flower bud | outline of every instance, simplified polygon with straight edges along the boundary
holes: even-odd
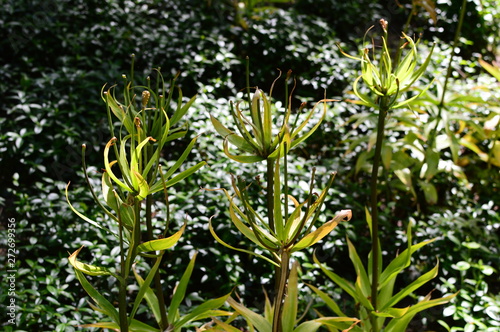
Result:
[[[142,92],[142,107],[144,108],[148,104],[150,96],[150,92],[146,90]]]

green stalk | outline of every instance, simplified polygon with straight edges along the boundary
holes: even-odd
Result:
[[[266,160],[267,166],[267,208],[268,222],[271,230],[275,233],[274,214],[274,159],[269,158]]]
[[[247,99],[249,107],[251,107],[251,97],[250,82],[249,75],[250,77],[249,62],[249,58],[247,55],[246,60],[246,81]]]
[[[168,326],[168,319],[166,311],[164,295],[163,294],[163,290],[161,282],[160,269],[158,269],[154,276],[154,281],[156,297],[157,297],[160,311],[160,319],[159,326],[161,331],[165,330]],[[152,195],[148,195],[146,198],[146,218],[147,236],[148,240],[154,240],[153,230],[152,223],[152,208],[153,202]],[[145,156],[145,163],[146,165],[153,156],[153,146],[149,144],[145,150],[146,155]],[[146,180],[149,184],[152,179],[152,172],[150,170],[146,176]],[[157,259],[153,258],[153,266],[156,260]]]
[[[120,209],[117,210],[118,215],[119,231],[120,258],[120,275],[122,279],[119,283],[119,305],[120,331],[128,332],[127,302],[126,293],[127,283],[126,285],[127,275],[126,261],[124,252],[123,229],[122,218],[121,220]],[[117,205],[119,204],[117,198],[116,200]]]
[[[278,275],[276,275],[278,283],[277,282],[276,295],[274,301],[273,329],[271,330],[274,332],[282,332],[282,307],[285,291],[288,281],[289,269],[290,253],[286,249],[281,252],[281,261],[280,268],[276,269]]]
[[[380,98],[379,103],[379,111],[377,129],[377,134],[374,159],[372,168],[370,189],[371,193],[370,202],[371,206],[372,228],[372,271],[371,294],[371,302],[375,312],[377,310],[378,283],[379,281],[379,248],[378,244],[379,240],[378,211],[378,197],[377,193],[378,179],[378,173],[381,157],[381,152],[384,136],[385,120],[389,107],[389,97],[385,96]],[[377,317],[372,314],[370,318],[372,325],[372,331],[377,332],[378,330]]]

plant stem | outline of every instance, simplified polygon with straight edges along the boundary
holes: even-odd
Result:
[[[273,329],[271,330],[274,332],[282,332],[282,318],[281,320],[282,312],[282,305],[286,287],[287,285],[289,270],[289,266],[290,254],[286,249],[281,252],[281,261],[280,268],[276,269],[277,273],[276,277],[278,282],[275,290],[276,294],[274,301]]]
[[[122,279],[119,283],[119,309],[120,327],[120,331],[128,332],[127,304],[126,293],[127,283],[126,285],[127,276],[127,272],[125,254],[124,249],[123,242],[123,226],[121,216],[118,209],[119,234],[120,254],[120,275]]]
[[[120,327],[120,331],[123,332],[128,332],[128,325],[127,308],[126,289],[127,287],[126,282],[126,278],[124,278],[123,282],[120,282],[119,291],[119,307]],[[122,270],[121,276],[124,277],[124,274]]]
[[[162,285],[161,282],[161,278],[159,268],[154,275],[155,292],[158,302],[160,313],[160,319],[159,326],[161,331],[165,330],[168,326],[168,319],[166,311]],[[154,240],[153,230],[152,223],[152,206],[153,202],[152,195],[148,195],[146,198],[146,216],[147,236],[148,240]],[[146,153],[145,158],[145,163],[149,162],[150,158],[153,158],[153,148],[150,144],[146,149],[144,149]],[[150,183],[152,178],[152,171],[149,171],[146,177],[148,183]],[[155,262],[155,258],[153,258],[153,266]]]
[[[371,295],[371,302],[375,312],[377,310],[377,302],[379,273],[379,254],[380,256],[379,248],[378,206],[378,197],[377,193],[378,177],[378,171],[380,163],[382,146],[384,137],[385,120],[388,110],[389,97],[385,96],[380,98],[379,103],[379,111],[377,129],[377,134],[371,179],[370,189],[371,193],[370,201],[371,205],[372,231],[372,251],[371,255],[372,259],[372,272]],[[372,331],[378,332],[377,317],[371,314]]]
[[[274,167],[275,167],[274,163],[274,159],[269,158],[266,160],[267,166],[267,174],[266,172],[267,180],[267,194],[266,192],[267,200],[267,211],[268,221],[270,228],[273,232],[275,231],[274,216]]]
[[[160,319],[159,326],[162,331],[168,327],[168,320],[165,307],[165,302],[163,294],[163,290],[161,282],[161,278],[160,273],[158,268],[154,276],[155,291],[158,302],[160,313]],[[148,240],[153,240],[152,221],[151,215],[152,213],[152,198],[150,194],[146,198],[146,214],[147,234]],[[153,264],[156,260],[156,258],[153,258]]]

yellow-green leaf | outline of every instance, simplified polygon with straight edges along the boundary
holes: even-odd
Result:
[[[82,246],[67,258],[69,259],[68,260],[71,265],[76,269],[86,274],[94,276],[109,275],[113,276],[119,280],[121,280],[121,278],[117,275],[109,270],[109,269],[79,262],[77,259],[77,256],[81,250],[84,246]]]
[[[171,236],[167,238],[153,240],[140,244],[137,248],[137,252],[139,253],[153,251],[157,251],[164,250],[168,249],[172,247],[178,242],[184,231],[186,227],[186,222],[181,228],[181,229]]]
[[[331,220],[320,227],[314,231],[308,234],[304,237],[298,242],[294,245],[291,251],[294,252],[311,246],[319,241],[327,235],[337,226],[339,222],[344,221],[349,221],[352,216],[351,210],[342,210]]]

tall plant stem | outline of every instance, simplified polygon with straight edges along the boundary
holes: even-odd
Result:
[[[165,330],[168,326],[168,320],[165,307],[165,302],[163,294],[163,290],[161,282],[161,278],[160,273],[158,268],[154,276],[155,291],[158,302],[160,313],[161,320],[160,320],[159,324],[161,331]],[[151,218],[152,212],[152,198],[150,194],[146,198],[146,214],[147,234],[148,240],[153,240],[152,222]],[[155,262],[157,258],[153,258],[153,262]]]
[[[436,118],[436,122],[435,126],[432,131],[429,140],[429,147],[433,147],[435,139],[442,113],[442,110],[445,106],[445,97],[447,90],[448,83],[451,76],[453,59],[454,57],[455,50],[458,46],[460,36],[465,13],[467,0],[463,0],[462,2],[459,20],[455,34],[452,48],[452,52],[451,52],[444,84],[440,102],[438,106],[438,113]]]
[[[124,247],[123,234],[123,226],[121,216],[118,209],[119,234],[120,254],[120,273],[121,279],[119,283],[119,309],[120,327],[120,331],[128,331],[127,306],[126,290],[127,286],[126,282],[127,278],[127,271],[125,255]]]
[[[160,313],[160,319],[159,326],[162,332],[164,330],[168,327],[168,319],[166,311],[162,285],[161,282],[161,278],[159,269],[157,269],[154,277],[155,291],[158,302]],[[152,223],[152,210],[153,200],[151,195],[146,196],[146,220],[147,234],[148,240],[154,240],[153,230]],[[145,151],[145,158],[146,164],[153,156],[153,148],[150,144]],[[152,171],[149,171],[146,177],[148,183],[150,183],[152,178]],[[154,265],[156,258],[153,258],[153,265]]]
[[[120,331],[127,332],[128,332],[128,324],[127,309],[126,288],[127,288],[126,279],[124,274],[122,270],[121,276],[123,279],[119,286],[119,307],[120,327]],[[125,264],[122,264],[122,268],[123,266]]]
[[[288,279],[289,269],[290,253],[284,249],[281,253],[281,257],[280,268],[277,269],[277,276],[276,274],[277,282],[277,286],[275,290],[274,308],[273,323],[273,332],[282,332],[282,318],[281,320],[282,312],[282,305],[286,287]]]
[[[267,171],[266,175],[267,179],[267,194],[266,192],[267,200],[267,211],[268,221],[270,228],[273,232],[275,231],[274,216],[274,174],[275,160],[270,158],[266,159],[267,166]]]
[[[376,143],[372,169],[370,189],[371,193],[370,202],[371,207],[372,231],[372,250],[371,254],[372,260],[372,272],[371,295],[371,302],[375,312],[377,309],[377,301],[379,277],[380,272],[379,269],[379,242],[378,209],[378,197],[377,193],[378,181],[378,171],[380,163],[382,146],[384,137],[385,121],[389,106],[389,97],[381,97],[379,101],[379,108]],[[377,317],[371,314],[372,331],[378,332]]]

